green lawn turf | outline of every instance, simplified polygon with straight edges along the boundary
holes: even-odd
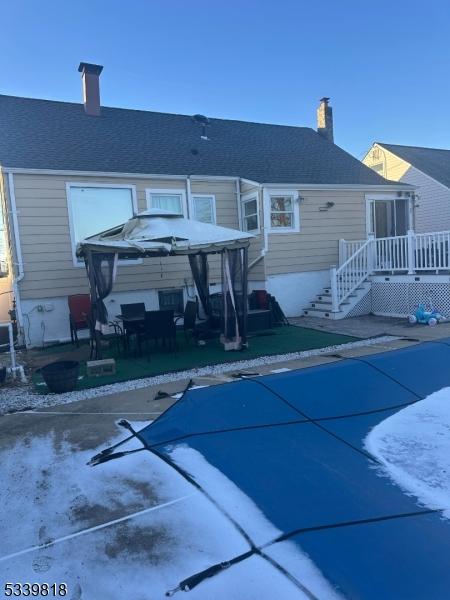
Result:
[[[78,381],[78,389],[92,388],[107,384],[217,364],[257,358],[265,356],[310,350],[356,341],[358,338],[294,326],[284,326],[250,336],[248,349],[235,352],[225,352],[222,346],[218,340],[207,340],[205,346],[197,346],[193,340],[186,342],[184,335],[180,332],[177,337],[178,343],[178,350],[174,352],[155,350],[150,344],[149,353],[138,358],[130,357],[118,357],[113,351],[108,349],[104,351],[104,357],[116,357],[116,374],[98,377],[85,377],[85,363],[81,364],[80,372],[83,377]],[[37,391],[41,393],[47,393],[47,388],[39,373],[34,373],[33,378]],[[41,350],[48,356],[51,363],[51,348]],[[67,347],[68,353],[74,347],[68,343]],[[61,352],[62,348],[58,346],[53,351]]]

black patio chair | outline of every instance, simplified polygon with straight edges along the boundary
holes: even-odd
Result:
[[[101,345],[102,341],[114,343],[116,347],[118,356],[126,353],[126,347],[125,338],[123,330],[117,322],[109,322],[108,325],[113,330],[105,334],[95,329],[95,324],[92,318],[92,314],[90,312],[86,317],[90,333],[90,360],[97,359],[101,354],[100,348],[97,348],[96,339]]]
[[[144,331],[145,311],[145,303],[137,303],[121,304],[120,306],[126,347],[128,351],[130,347],[130,338],[136,336],[139,344],[139,335]]]
[[[176,341],[176,330],[174,318],[174,310],[160,310],[156,311],[145,311],[144,328],[139,332],[138,339],[139,349],[142,353],[142,343],[145,342],[153,341],[156,347],[157,347],[161,341],[161,345],[171,351],[175,350],[177,346]]]
[[[183,319],[183,328],[186,341],[189,341],[189,334],[196,340],[207,337],[210,331],[209,320],[202,320],[197,318],[198,308],[196,301],[189,300],[186,304],[183,316],[175,319],[175,326],[180,319]]]

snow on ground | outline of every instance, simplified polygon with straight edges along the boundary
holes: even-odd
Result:
[[[380,423],[370,432],[365,441],[366,449],[383,464],[382,473],[386,474],[408,494],[416,497],[421,504],[433,509],[444,509],[446,517],[450,519],[450,388],[444,388],[422,400],[401,410]]]
[[[203,569],[248,550],[248,544],[226,516],[172,468],[146,450],[94,467],[86,466],[87,461],[100,449],[83,449],[68,442],[67,437],[53,433],[33,437],[26,435],[9,448],[0,451],[0,471],[2,483],[0,490],[0,571],[4,582],[67,582],[70,600],[160,600],[168,589],[175,588],[181,580]],[[205,581],[186,595],[180,591],[178,596],[196,600],[291,600],[308,598],[293,583],[262,558],[255,556]],[[187,465],[203,481],[209,482],[215,497],[226,504],[227,510],[243,519],[244,525],[259,542],[266,541],[278,533],[251,501],[198,453],[186,447],[175,451],[177,460]],[[284,543],[270,549],[276,559],[286,564],[299,579],[322,599],[337,597],[307,557],[293,544]],[[135,440],[124,449],[137,447]],[[130,520],[122,518],[137,512]],[[111,444],[125,437],[121,434]]]
[[[221,364],[122,382],[89,389],[80,390],[59,394],[40,394],[35,392],[32,385],[20,386],[7,386],[0,389],[0,414],[13,410],[20,410],[66,404],[71,402],[104,396],[111,394],[159,385],[170,382],[194,378],[203,376],[218,375],[235,371],[240,371],[257,367],[333,353],[333,352],[385,343],[399,339],[394,336],[382,336],[374,338],[317,349],[280,355],[266,356],[254,359]]]

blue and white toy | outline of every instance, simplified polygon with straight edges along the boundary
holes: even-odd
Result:
[[[411,315],[409,315],[408,320],[410,324],[418,324],[416,323],[426,324],[430,326],[435,326],[440,322],[446,320],[446,319],[439,311],[434,308],[430,302],[428,305],[424,304],[419,304],[415,313]]]

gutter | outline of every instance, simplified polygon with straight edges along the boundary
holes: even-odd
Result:
[[[374,184],[370,185],[356,184],[298,184],[294,183],[290,184],[280,183],[263,183],[264,187],[279,189],[293,189],[305,191],[310,190],[365,190],[370,191],[374,190],[385,191],[405,191],[417,189],[417,186],[400,182],[398,183],[394,182],[390,182],[386,184]]]

